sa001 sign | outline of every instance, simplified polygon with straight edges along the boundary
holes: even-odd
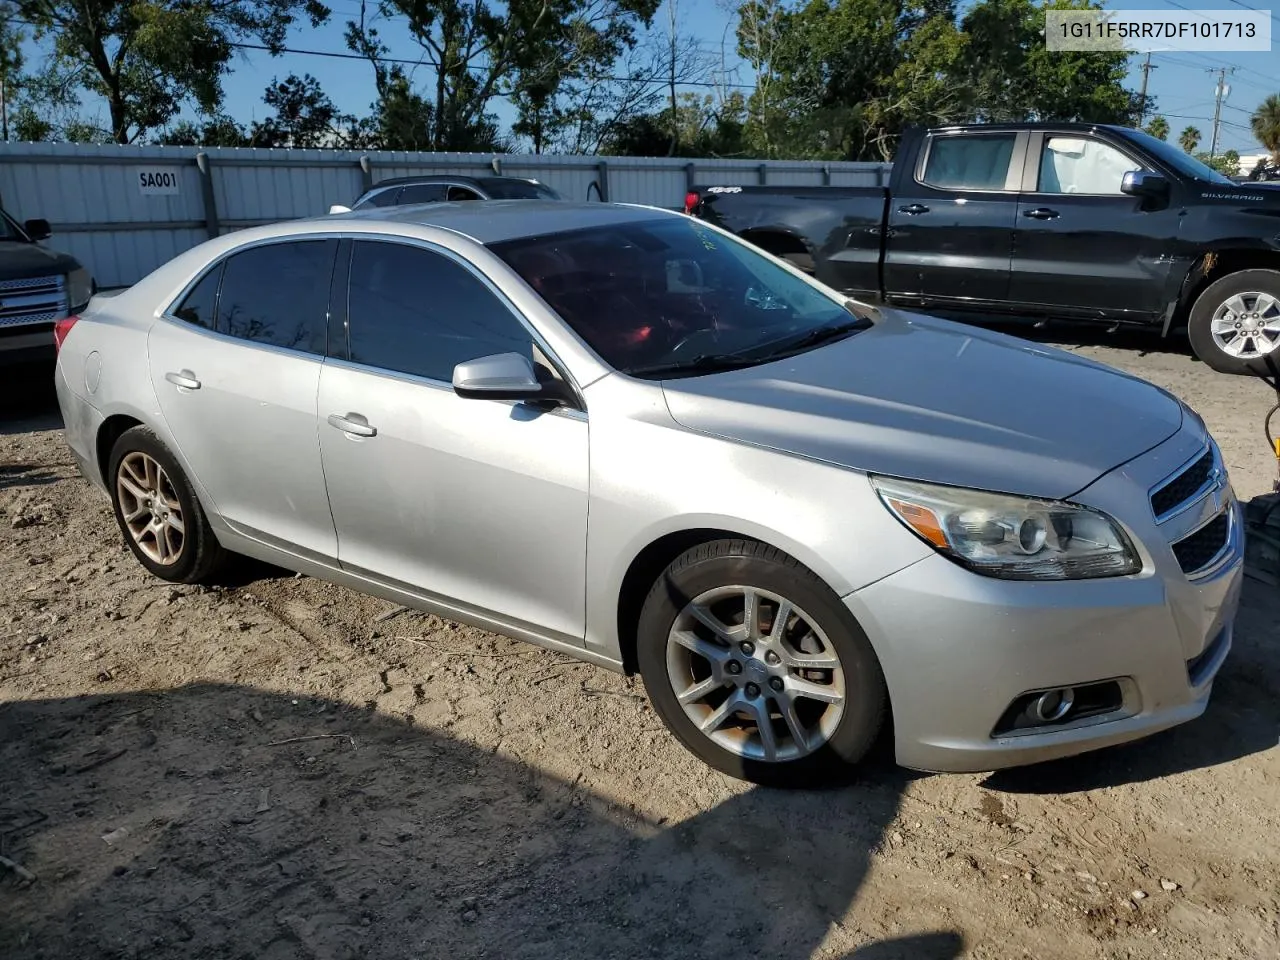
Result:
[[[176,195],[180,193],[180,177],[179,170],[175,168],[157,167],[144,167],[137,170],[136,175],[140,193],[145,196]]]

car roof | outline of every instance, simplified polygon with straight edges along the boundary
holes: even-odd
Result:
[[[528,184],[535,183],[542,185],[539,181],[529,178],[490,174],[481,176],[448,173],[424,174],[402,177],[382,179],[372,184],[367,193],[387,187],[445,181],[479,184],[495,181],[515,182]]]
[[[1023,121],[1015,122],[943,125],[938,127],[930,128],[928,132],[986,132],[1059,131],[1063,130],[1084,132],[1096,130],[1105,130],[1118,133],[1134,133],[1134,129],[1113,124],[1080,122]]]
[[[537,200],[482,200],[478,201],[445,202],[365,209],[323,217],[323,222],[332,224],[336,221],[351,220],[420,225],[446,229],[485,244],[565,232],[590,227],[649,221],[662,217],[674,217],[682,215],[657,208],[618,204]]]

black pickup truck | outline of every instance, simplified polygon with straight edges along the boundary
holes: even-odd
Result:
[[[685,212],[724,227],[857,299],[916,308],[971,321],[1001,317],[1087,321],[1148,326],[1165,334],[1186,327],[1195,354],[1216,370],[1230,373],[1267,372],[1280,362],[1280,190],[1234,182],[1167,143],[1133,129],[1113,125],[1039,124],[961,126],[911,132],[904,138],[886,187],[697,187],[686,196]]]

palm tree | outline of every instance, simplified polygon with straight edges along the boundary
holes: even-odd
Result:
[[[1188,154],[1194,154],[1198,145],[1202,138],[1201,132],[1195,126],[1187,126],[1181,133],[1179,137],[1179,141],[1181,148]]]
[[[1280,163],[1280,94],[1272,94],[1265,99],[1254,112],[1251,118],[1251,126],[1254,136],[1271,154],[1276,161]]]
[[[1169,133],[1169,124],[1165,117],[1157,114],[1146,126],[1145,131],[1152,136],[1162,140],[1167,140]]]

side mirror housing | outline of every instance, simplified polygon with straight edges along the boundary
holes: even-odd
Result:
[[[45,219],[28,219],[23,226],[24,232],[30,237],[32,241],[38,242],[49,238],[52,234],[52,230],[49,222]]]
[[[530,358],[515,352],[488,356],[458,364],[454,369],[452,383],[455,393],[461,398],[542,402],[557,404],[567,402],[570,398],[558,381],[542,379]]]
[[[1167,196],[1170,188],[1170,184],[1167,178],[1160,174],[1147,171],[1129,171],[1124,174],[1121,187],[1121,192],[1127,195],[1144,198],[1161,199]]]
[[[347,213],[351,212],[351,208],[340,204],[332,204],[327,212],[331,215]]]

